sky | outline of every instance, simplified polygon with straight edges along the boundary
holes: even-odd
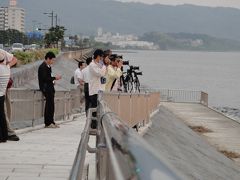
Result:
[[[240,9],[240,0],[119,0],[117,1],[128,2],[141,2],[149,4],[159,3],[162,4],[172,5],[187,4],[191,4],[204,6],[221,7],[231,7]]]

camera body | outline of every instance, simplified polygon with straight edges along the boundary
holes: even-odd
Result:
[[[139,66],[130,66],[130,69],[133,70],[139,70]]]

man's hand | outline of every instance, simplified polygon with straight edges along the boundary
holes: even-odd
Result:
[[[61,75],[56,75],[55,78],[55,80],[60,80],[62,78]]]

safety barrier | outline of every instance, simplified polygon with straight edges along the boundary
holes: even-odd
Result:
[[[154,150],[142,137],[137,134],[137,132],[127,125],[125,121],[123,121],[113,112],[108,108],[109,104],[107,104],[103,101],[107,98],[103,97],[104,100],[100,100],[97,109],[97,114],[98,128],[95,130],[89,128],[93,117],[91,115],[94,109],[90,109],[85,127],[79,146],[72,169],[69,180],[77,180],[86,179],[84,175],[84,166],[86,151],[93,153],[96,153],[96,179],[101,180],[127,180],[125,179],[154,180],[162,179],[167,180],[178,180],[183,179],[178,173],[176,169],[172,167],[167,163],[166,159]],[[94,149],[88,146],[90,134],[94,134],[96,137],[96,148]],[[143,105],[148,107],[148,104]]]
[[[147,88],[142,88],[141,91],[144,92],[160,92],[160,101],[165,102],[171,102],[190,103],[200,103],[206,106],[208,106],[208,94],[204,92],[200,91],[189,90],[173,89],[159,89],[155,88],[151,89]]]
[[[139,123],[145,124],[148,123],[150,114],[157,108],[160,102],[160,93],[158,92],[153,92],[149,93],[131,93],[133,94],[125,93],[103,93],[103,97],[104,101],[108,104],[109,108],[114,112],[131,127],[132,127]]]
[[[20,88],[14,89],[16,88],[11,88],[10,92],[11,108],[11,117],[10,121],[14,124],[21,124],[21,122],[24,122],[29,125],[34,126],[36,121],[41,118],[43,118],[44,110],[44,102],[45,100],[42,94],[39,90],[21,89]],[[78,89],[72,89],[74,90],[66,91],[56,91],[55,96],[55,118],[56,120],[61,119],[66,119],[71,113],[73,108],[79,108],[80,106],[80,94]]]

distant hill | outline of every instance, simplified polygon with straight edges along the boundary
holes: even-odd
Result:
[[[140,35],[144,34],[146,32],[151,32],[153,31],[167,33],[178,33],[183,32],[188,33],[207,34],[216,37],[240,40],[240,10],[232,8],[216,8],[187,5],[172,6],[162,5],[148,5],[140,3],[126,3],[104,0],[56,0],[21,0],[18,5],[25,8],[27,17],[26,20],[28,29],[33,27],[32,21],[36,20],[45,24],[50,24],[50,18],[43,14],[43,12],[49,12],[53,10],[59,14],[61,24],[64,24],[70,33],[78,33],[91,34],[96,33],[96,28],[101,27],[107,31],[123,33],[134,33]]]
[[[217,38],[202,34],[179,33],[169,33],[149,32],[151,33],[146,33],[139,39],[141,40],[153,42],[157,45],[158,45],[161,50],[185,50],[204,51],[240,51],[240,41],[225,39]]]

